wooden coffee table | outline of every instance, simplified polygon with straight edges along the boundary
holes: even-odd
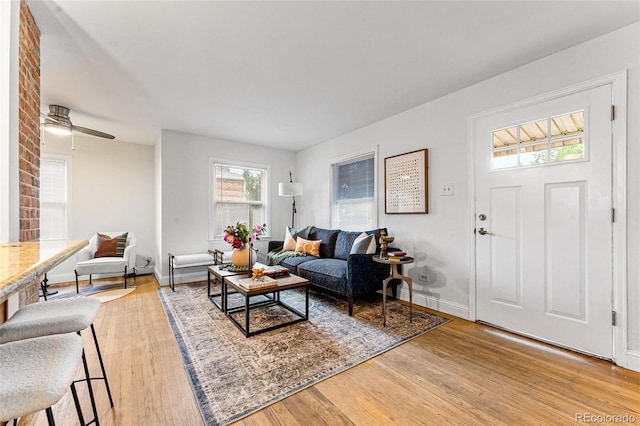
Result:
[[[227,317],[248,337],[308,320],[309,304],[309,281],[293,274],[287,276],[277,277],[277,285],[249,290],[240,285],[239,282],[243,277],[239,276],[229,276],[224,279],[222,283],[223,287],[222,291],[224,311]],[[297,316],[291,320],[283,322],[278,324],[254,331],[250,330],[250,319],[251,311],[266,305],[278,305]],[[297,288],[305,288],[305,309],[304,313],[283,302],[280,297],[280,292]],[[244,306],[229,308],[228,301],[229,289],[226,289],[227,286],[235,292],[241,294],[244,298]],[[272,298],[267,297],[265,301],[250,303],[251,297],[268,295],[273,294]],[[244,325],[230,314],[244,311]]]

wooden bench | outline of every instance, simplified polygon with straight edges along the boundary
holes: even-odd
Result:
[[[175,280],[174,273],[175,269],[180,269],[214,265],[222,264],[225,259],[225,252],[215,249],[214,250],[210,250],[206,253],[175,255],[171,253],[168,253],[169,259],[169,266],[170,272],[169,276],[170,286],[173,291],[175,291]]]

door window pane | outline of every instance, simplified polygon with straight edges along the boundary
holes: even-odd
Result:
[[[537,144],[525,146],[520,149],[520,165],[527,166],[525,165],[543,164],[548,162],[548,147],[546,142],[542,144]]]
[[[492,169],[500,169],[514,167],[518,165],[517,149],[510,149],[508,150],[497,151],[493,152]]]
[[[497,129],[492,132],[492,144],[493,148],[491,169],[496,170],[515,167],[523,167],[586,159],[585,140],[585,112],[582,110],[528,122],[502,129]]]
[[[572,139],[556,140],[551,143],[551,162],[559,162],[580,159],[584,159],[584,138],[570,138]]]
[[[540,120],[542,121],[537,121],[520,125],[520,143],[524,143],[541,140],[546,140],[548,132],[548,120]]]
[[[493,149],[509,146],[517,145],[517,127],[512,127],[505,129],[497,130],[493,132]]]

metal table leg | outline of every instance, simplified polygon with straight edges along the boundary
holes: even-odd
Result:
[[[387,286],[389,282],[393,279],[399,279],[406,282],[409,288],[409,297],[410,301],[409,305],[410,309],[410,322],[412,322],[412,278],[405,276],[399,274],[397,269],[398,265],[394,264],[391,264],[391,275],[383,281],[383,306],[382,308],[383,324],[386,328],[386,308],[387,290]]]

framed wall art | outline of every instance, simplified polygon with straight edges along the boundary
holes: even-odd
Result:
[[[427,177],[428,161],[428,149],[419,150],[385,158],[384,162],[385,182],[385,214],[428,214],[428,181]]]

